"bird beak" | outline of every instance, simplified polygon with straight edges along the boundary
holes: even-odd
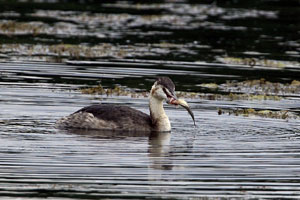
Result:
[[[173,102],[177,101],[177,97],[175,93],[176,92],[173,92],[171,93],[166,90],[164,90],[164,91],[167,96],[166,102],[169,104],[172,104],[177,105],[173,103]]]
[[[177,97],[174,93],[172,96],[168,96],[167,103],[169,104],[177,105],[179,104],[176,104],[177,98]]]
[[[196,126],[195,121],[194,115],[186,101],[182,99],[178,99],[176,98],[178,97],[174,96],[170,98],[168,103],[171,104],[175,105],[179,105],[186,109],[191,116],[193,120],[194,124],[194,126]]]

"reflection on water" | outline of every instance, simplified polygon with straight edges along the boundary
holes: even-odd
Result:
[[[299,141],[299,119],[276,119],[256,117],[247,117],[232,115],[218,115],[217,108],[244,108],[295,109],[300,106],[298,96],[289,94],[280,100],[230,100],[186,99],[193,110],[197,124],[196,128],[184,109],[166,105],[165,108],[172,125],[172,132],[151,134],[102,131],[68,130],[60,130],[53,128],[56,120],[85,106],[101,102],[127,105],[148,113],[148,99],[144,97],[136,98],[125,96],[82,94],[78,89],[89,84],[94,84],[102,74],[94,73],[103,70],[114,79],[101,79],[104,86],[111,86],[116,83],[120,83],[130,88],[135,88],[141,83],[140,87],[148,90],[153,82],[153,77],[144,76],[143,72],[150,69],[130,67],[130,63],[115,72],[114,63],[108,68],[102,66],[88,67],[83,70],[79,65],[67,65],[32,63],[2,63],[0,69],[2,73],[0,85],[0,125],[1,129],[0,140],[0,195],[6,197],[90,198],[131,198],[135,199],[150,198],[166,199],[215,198],[300,198],[299,178]],[[195,73],[206,74],[213,66],[198,69],[185,63],[182,67],[176,66],[177,70],[185,71],[185,77],[183,81],[180,75],[172,75],[177,87],[177,91],[190,89],[187,78],[196,85],[201,83],[200,79],[195,77]],[[228,78],[228,72],[220,70],[218,77]],[[162,69],[152,68],[152,75],[160,74]],[[190,68],[197,72],[188,76]],[[286,70],[281,74],[287,76],[290,72]],[[172,72],[171,68],[163,71]],[[295,77],[298,71],[293,71]]]
[[[0,199],[199,199],[300,199],[300,175],[299,76],[298,4],[298,0],[242,1],[204,1],[168,1],[150,2],[120,1],[105,3],[93,1],[81,1],[77,4],[72,1],[11,1],[3,0],[0,9],[0,128]],[[197,124],[196,128],[184,109],[164,106],[172,124],[172,133],[134,133],[104,131],[60,130],[53,128],[56,120],[90,104],[105,103],[128,105],[149,114],[148,99],[142,96],[83,94],[80,89],[101,84],[105,88],[113,88],[117,85],[129,91],[148,91],[157,75],[169,75],[175,83],[177,91],[189,92],[188,102],[194,113]],[[235,112],[219,115],[217,111],[223,109],[249,111],[254,110],[291,111],[299,117],[274,119],[253,115],[239,115]],[[257,95],[250,98],[236,98],[239,93]],[[215,98],[217,95],[226,95],[230,98]],[[258,95],[277,94],[272,98]],[[55,62],[28,62],[34,60]]]
[[[196,197],[276,198],[291,197],[299,198],[299,134],[293,131],[299,131],[299,124],[279,121],[247,119],[243,118],[225,117],[216,118],[216,114],[209,111],[196,112],[197,119],[202,125],[195,129],[182,123],[189,118],[176,111],[168,110],[173,127],[172,133],[138,134],[81,130],[71,131],[53,129],[46,122],[54,121],[49,117],[38,120],[40,124],[33,125],[24,132],[23,127],[27,123],[25,119],[17,124],[7,125],[1,135],[2,144],[0,149],[1,159],[0,187],[2,188],[2,195],[34,196],[92,198],[154,198],[173,198],[182,199]]]
[[[114,141],[113,140],[119,141],[120,140],[124,140],[127,142],[131,142],[126,140],[129,138],[136,139],[138,140],[142,138],[142,140],[148,139],[148,156],[150,160],[149,168],[164,170],[172,169],[172,165],[170,161],[170,151],[171,147],[170,143],[171,137],[171,132],[132,132],[120,131],[98,130],[72,129],[69,130],[64,130],[62,131],[68,134],[74,134],[93,139],[101,140],[102,139]]]
[[[57,62],[61,62],[67,59],[85,60],[109,58],[150,58],[159,60],[218,61],[227,62],[228,56],[235,64],[241,58],[256,59],[260,62],[271,66],[278,61],[292,61],[299,66],[298,60],[299,54],[298,28],[297,23],[299,2],[295,0],[284,1],[280,0],[261,1],[257,0],[249,2],[237,1],[198,1],[192,2],[183,0],[174,2],[167,1],[151,2],[141,2],[131,1],[113,2],[83,1],[77,4],[72,1],[65,1],[62,9],[60,1],[41,1],[37,3],[29,1],[13,1],[2,0],[3,6],[0,10],[0,39],[2,43],[0,47],[0,60],[35,60]],[[287,65],[281,63],[281,67]]]
[[[68,130],[62,130],[65,132],[71,134],[75,134],[80,135],[86,137],[98,139],[105,139],[103,138],[110,139],[123,139],[129,137],[150,137],[151,134],[148,132],[137,132],[125,131],[121,131],[99,130],[95,130],[77,129],[72,129]]]
[[[154,169],[169,170],[173,169],[172,168],[172,162],[169,157],[170,157],[170,153],[171,149],[170,143],[171,137],[171,133],[153,133],[149,138],[149,148],[148,146],[149,157],[152,163],[148,166]]]

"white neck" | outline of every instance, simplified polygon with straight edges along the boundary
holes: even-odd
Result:
[[[152,96],[150,91],[149,105],[150,107],[150,113],[152,121],[155,131],[160,131],[158,132],[166,131],[170,131],[171,129],[171,127],[168,116],[166,114],[163,107],[163,100],[158,99]]]

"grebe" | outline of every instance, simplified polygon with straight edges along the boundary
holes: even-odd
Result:
[[[106,104],[93,105],[85,107],[68,116],[62,118],[56,122],[56,127],[61,128],[70,128],[91,129],[110,130],[133,131],[145,131],[150,132],[154,131],[163,132],[167,132],[171,131],[171,127],[169,119],[164,110],[163,103],[165,100],[168,104],[179,105],[185,108],[192,117],[195,125],[194,116],[188,105],[184,100],[178,99],[175,94],[175,86],[171,79],[167,77],[158,77],[151,89],[149,98],[150,116],[138,110],[125,106]]]

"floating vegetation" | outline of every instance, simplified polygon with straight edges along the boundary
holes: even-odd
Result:
[[[207,21],[208,17],[224,16],[227,20],[239,18],[247,18],[264,17],[275,18],[277,13],[272,11],[246,10],[239,11],[236,9],[226,9],[212,5],[208,5],[202,4],[198,5],[161,3],[159,4],[139,4],[118,3],[110,4],[108,3],[101,6],[106,7],[124,9],[131,9],[139,11],[144,10],[154,9],[158,11],[163,10],[168,12],[157,12],[157,14],[144,15],[138,15],[127,13],[101,13],[79,12],[69,11],[47,10],[38,10],[34,13],[31,13],[30,16],[37,17],[44,17],[73,22],[77,24],[83,24],[89,28],[93,28],[100,26],[108,32],[111,29],[120,31],[129,34],[133,31],[128,31],[133,27],[149,26],[163,28],[188,30],[201,28],[219,30],[247,30],[247,27],[235,26],[228,26],[222,23],[216,23],[211,21]],[[110,36],[117,35],[109,33]]]
[[[205,93],[185,92],[177,92],[176,94],[178,97],[194,99],[216,100],[225,100],[229,101],[240,100],[249,100],[251,101],[256,100],[260,101],[265,100],[271,100],[278,101],[282,99],[282,97],[276,96],[270,95],[272,96],[267,95],[263,95],[245,94],[237,94],[233,93],[225,94]]]
[[[16,34],[31,34],[35,35],[39,33],[43,28],[41,28],[41,22],[32,22],[28,23],[11,21],[3,21],[1,22],[0,23],[0,33],[3,34],[9,35]]]
[[[278,68],[282,69],[288,67],[300,67],[300,63],[295,61],[292,62],[288,61],[283,61],[266,59],[248,58],[227,57],[220,58],[220,57],[216,59],[222,63],[229,64],[246,65],[252,67],[257,66],[274,68]]]
[[[239,100],[271,100],[278,101],[282,99],[282,97],[276,96],[259,95],[247,94],[235,94],[231,93],[226,95],[226,94],[201,93],[193,92],[189,92],[177,91],[176,94],[178,98],[195,99],[216,100],[226,100],[230,101]],[[85,94],[100,95],[104,95],[109,96],[113,95],[120,96],[128,96],[134,98],[144,98],[148,97],[149,93],[150,92],[143,92],[130,90],[119,86],[115,86],[115,88],[105,88],[101,85],[98,85],[98,86],[87,88],[80,89],[81,93]]]
[[[149,25],[157,27],[177,28],[187,29],[196,28],[200,26],[204,26],[204,24],[198,23],[193,22],[194,17],[186,15],[169,14],[165,13],[161,14],[139,15],[135,15],[127,13],[97,13],[81,12],[46,10],[39,10],[29,15],[36,17],[44,17],[53,18],[57,20],[64,20],[70,21],[76,23],[84,24],[91,28],[104,24],[103,28],[116,30],[118,29],[123,30],[127,30],[132,27],[143,26],[149,26]],[[138,10],[140,8],[136,7]]]
[[[275,111],[269,110],[256,110],[252,108],[241,108],[229,110],[227,109],[220,109],[219,107],[218,112],[218,114],[221,115],[226,114],[238,116],[251,117],[257,117],[255,116],[266,118],[271,118],[288,120],[289,119],[294,119],[299,120],[300,118],[300,116],[293,112],[286,110]]]
[[[218,87],[219,86],[215,83],[205,83],[198,85],[201,87],[212,89],[217,89]]]
[[[80,89],[81,93],[86,94],[96,95],[100,95],[113,96],[111,95],[120,96],[127,96],[133,98],[144,98],[148,97],[149,92],[137,92],[127,89],[124,88],[117,85],[112,89],[113,88],[105,88],[101,85],[98,85],[98,86],[87,88]]]
[[[89,33],[83,30],[79,30],[77,26],[71,23],[61,22],[54,23],[53,25],[50,25],[40,21],[24,22],[20,22],[9,20],[2,20],[4,21],[0,21],[0,34],[4,34],[9,36],[16,35],[31,35],[36,36],[40,34],[55,35],[63,35],[74,36],[83,35],[83,34],[88,36],[90,34]]]
[[[235,93],[242,93],[260,95],[268,96],[273,95],[277,95],[282,96],[286,95],[291,94],[298,96],[300,95],[300,81],[298,80],[294,80],[290,83],[282,84],[284,83],[275,83],[267,81],[265,79],[262,79],[258,80],[249,80],[241,82],[229,81],[227,83],[219,85],[219,89],[223,91]]]
[[[10,60],[38,60],[56,62],[65,61],[60,56],[67,57],[72,59],[83,58],[122,58],[126,57],[133,58],[147,58],[155,57],[161,59],[192,60],[202,60],[215,61],[215,57],[227,51],[227,45],[219,35],[219,30],[228,32],[234,30],[242,33],[246,30],[260,30],[260,23],[254,28],[252,24],[252,18],[272,19],[280,17],[277,11],[246,8],[232,8],[215,4],[197,3],[196,4],[167,2],[143,2],[118,1],[98,4],[99,10],[87,5],[80,5],[80,9],[76,10],[77,6],[72,5],[62,10],[38,6],[33,9],[29,9],[21,13],[11,10],[0,13],[0,36],[4,37],[4,44],[8,41],[22,42],[25,47],[24,41],[38,46],[31,46],[32,52],[25,52],[14,49],[14,56],[10,56]],[[224,63],[233,64],[244,64],[252,66],[268,66],[282,68],[292,65],[300,66],[298,63],[270,60],[260,60],[256,58],[242,58],[227,57],[219,59]],[[277,45],[291,46],[285,53],[293,60],[299,55],[297,50],[299,46],[297,42],[290,39],[287,43],[278,39]],[[56,54],[47,50],[49,45],[54,43],[73,43],[75,50],[68,48],[60,54],[59,46]],[[116,50],[112,49],[112,53],[99,51],[92,49],[103,43],[112,42]],[[235,19],[250,20],[250,24],[232,23]],[[6,36],[21,36],[15,40],[6,40]],[[244,45],[246,50],[251,44],[238,42],[238,45]],[[204,36],[211,31],[211,37]],[[4,52],[12,52],[10,48],[9,48]],[[45,49],[45,51],[37,51],[37,49]],[[283,34],[274,33],[274,35],[282,35]],[[187,30],[192,32],[185,34]],[[262,38],[260,34],[256,38]],[[126,48],[124,42],[129,45]],[[275,30],[283,30],[279,28]]]
[[[283,98],[275,95],[261,95],[245,94],[237,94],[231,93],[227,96],[228,98],[228,99],[232,101],[237,100],[258,100],[262,101],[263,100],[271,100],[278,101],[282,99]]]
[[[280,100],[287,95],[300,96],[300,80],[294,80],[289,83],[284,84],[282,83],[266,81],[265,79],[261,79],[257,80],[248,80],[240,82],[234,81],[227,81],[226,83],[218,85],[215,83],[209,83],[199,84],[198,86],[209,89],[214,92],[215,90],[223,92],[228,92],[228,95],[221,95],[222,97],[227,96],[231,100],[242,100],[240,99],[247,100]],[[216,95],[218,100],[218,95]]]
[[[15,56],[27,56],[23,59],[29,59],[27,57],[37,57],[37,59],[44,60],[45,57],[50,57],[48,61],[54,61],[50,58],[58,58],[61,60],[55,60],[58,62],[62,62],[68,59],[98,59],[110,57],[113,58],[136,57],[137,56],[155,56],[169,53],[170,51],[168,47],[164,48],[152,48],[152,45],[145,46],[131,45],[124,45],[104,43],[97,45],[90,45],[84,44],[80,45],[70,44],[56,44],[52,45],[30,44],[0,44],[0,53],[4,54],[12,58]]]

